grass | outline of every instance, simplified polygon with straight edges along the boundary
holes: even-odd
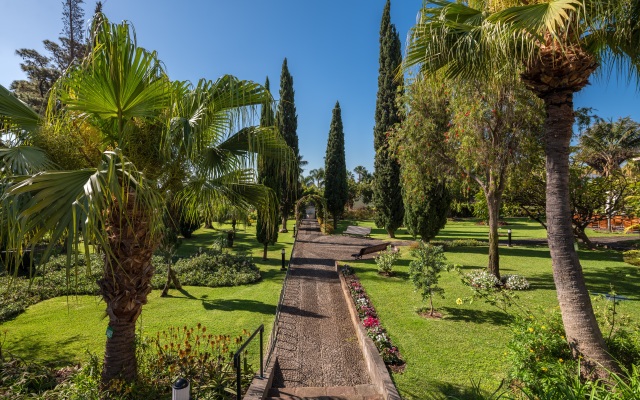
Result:
[[[414,311],[424,305],[410,282],[408,270],[411,257],[404,247],[393,277],[378,276],[375,263],[371,260],[351,263],[374,303],[383,324],[407,361],[406,371],[392,376],[404,399],[442,399],[448,396],[471,399],[472,381],[479,382],[486,391],[493,391],[506,375],[508,367],[505,356],[506,344],[510,337],[508,316],[481,301],[457,306],[456,298],[470,296],[470,290],[462,285],[457,273],[443,273],[440,282],[445,291],[446,299],[434,298],[435,307],[445,315],[442,320],[424,319]],[[216,288],[185,287],[183,291],[171,290],[170,297],[160,299],[158,290],[152,293],[139,321],[143,333],[150,334],[169,326],[196,325],[199,321],[216,334],[236,335],[243,329],[253,330],[263,322],[269,336],[284,274],[280,272],[280,252],[283,247],[289,255],[292,243],[291,234],[280,234],[279,243],[269,249],[269,261],[261,262],[262,246],[255,241],[255,227],[241,227],[236,235],[234,250],[252,254],[263,275],[260,283],[238,287]],[[87,350],[102,355],[107,321],[104,317],[104,304],[93,296],[51,299],[35,305],[13,320],[0,325],[0,331],[7,331],[3,349],[30,360],[42,360],[61,364],[85,360]],[[640,322],[640,269],[623,262],[621,252],[597,250],[579,252],[589,289],[594,293],[608,293],[613,282],[617,293],[629,299],[621,302],[619,311]],[[557,306],[549,253],[546,247],[500,247],[502,274],[516,273],[525,276],[532,285],[532,290],[520,292],[520,303],[537,312],[538,307],[545,309]],[[446,254],[449,262],[463,265],[462,271],[486,267],[488,247],[451,248]],[[437,239],[446,240],[465,238],[486,239],[488,228],[471,221],[449,222]],[[229,224],[200,230],[179,249],[178,255],[184,256],[211,245],[217,236],[226,237]],[[514,238],[544,238],[544,230],[535,223],[516,218],[501,230],[513,229]],[[372,227],[373,238],[388,239],[385,231],[376,228],[370,220],[357,224]],[[396,235],[398,240],[412,240],[402,228]],[[355,221],[342,221],[339,227],[340,232]]]
[[[199,322],[206,326],[211,333],[236,336],[244,329],[252,331],[261,324],[265,324],[265,343],[271,330],[284,275],[281,271],[281,249],[285,247],[288,260],[293,241],[291,233],[280,234],[278,244],[269,247],[268,260],[262,261],[262,246],[255,239],[255,227],[242,227],[237,233],[233,250],[251,254],[262,273],[262,280],[255,284],[234,287],[214,288],[192,287],[187,286],[181,291],[171,289],[169,297],[161,298],[159,289],[152,291],[139,319],[138,329],[148,335],[172,326],[194,326]],[[14,319],[0,325],[0,332],[6,332],[2,349],[28,360],[38,360],[59,365],[81,362],[87,358],[87,351],[100,355],[104,353],[105,335],[108,319],[104,318],[104,303],[96,296],[55,297],[30,307],[25,312]],[[225,225],[210,229],[201,229],[195,232],[192,238],[184,241],[178,252],[178,256],[184,256],[211,245],[217,236],[231,227]]]
[[[456,305],[456,299],[471,295],[471,291],[462,284],[457,272],[442,273],[440,284],[445,290],[446,299],[434,298],[434,306],[445,315],[441,320],[421,318],[414,310],[424,305],[409,279],[409,263],[411,259],[408,249],[404,248],[394,270],[395,277],[380,276],[373,260],[350,262],[371,298],[385,327],[407,362],[406,371],[392,375],[403,399],[443,399],[450,395],[459,398],[471,398],[472,381],[479,382],[487,392],[494,390],[506,376],[508,369],[505,353],[507,349],[506,344],[510,338],[509,317],[499,310],[480,301],[470,304]],[[613,282],[617,293],[629,299],[620,303],[619,312],[633,316],[633,320],[640,321],[640,296],[637,289],[640,285],[640,269],[623,262],[621,253],[612,251],[579,251],[589,290],[593,293],[608,293]],[[535,313],[557,306],[549,253],[547,247],[500,247],[501,270],[503,274],[519,274],[525,276],[533,286],[531,290],[519,292],[519,303]],[[449,262],[463,265],[462,272],[485,267],[488,257],[488,247],[452,248],[445,253]],[[469,222],[448,223],[437,239],[471,238],[482,239],[483,228]],[[530,232],[532,238],[540,236],[534,227],[520,221],[516,232]],[[404,239],[402,231],[398,237]]]

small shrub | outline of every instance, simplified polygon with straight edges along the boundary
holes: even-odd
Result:
[[[566,380],[570,372],[577,370],[577,364],[572,358],[571,350],[566,339],[564,328],[560,314],[556,308],[552,311],[543,313],[541,317],[537,318],[533,315],[516,317],[511,325],[513,335],[507,346],[509,350],[507,358],[511,369],[508,376],[520,385],[543,392],[548,391],[554,382]]]
[[[389,275],[393,274],[393,266],[399,257],[399,252],[394,250],[390,244],[385,251],[380,252],[378,256],[374,258],[378,268],[378,272],[382,274]]]
[[[467,285],[474,288],[483,289],[490,289],[498,287],[501,283],[496,276],[492,274],[485,270],[474,270],[464,275],[463,279]]]
[[[372,220],[375,215],[375,211],[370,208],[363,208],[361,209],[349,210],[345,211],[343,215],[343,219],[348,220],[355,220],[359,221],[368,220]]]
[[[442,246],[446,250],[451,248],[462,247],[479,247],[486,246],[489,244],[486,242],[474,239],[456,239],[454,240],[432,240],[428,243],[435,246]]]
[[[444,289],[438,286],[437,287],[441,271],[449,269],[442,247],[420,242],[420,246],[410,253],[416,258],[410,262],[410,277],[417,291],[421,294],[423,301],[429,301],[430,311],[430,315],[434,316],[433,297],[435,293],[444,298]]]
[[[623,253],[623,258],[626,263],[636,266],[640,266],[640,250],[628,250]]]
[[[180,259],[174,264],[173,268],[183,285],[212,287],[235,286],[256,282],[262,279],[258,268],[249,256],[233,255],[225,252],[213,251],[207,251],[192,257]],[[158,280],[154,280],[154,287],[159,288],[163,287],[166,277],[166,269],[164,269],[164,278]],[[157,275],[161,275],[161,271],[157,271]]]
[[[519,275],[505,275],[501,277],[501,281],[505,288],[511,290],[526,290],[530,288],[530,285],[526,278]]]

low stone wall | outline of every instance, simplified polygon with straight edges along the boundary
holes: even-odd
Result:
[[[262,379],[258,374],[254,377],[248,389],[243,398],[243,400],[262,400],[267,398],[273,382],[274,372],[277,367],[277,354],[273,353],[270,363],[264,372],[264,376]]]
[[[370,378],[372,383],[385,400],[401,400],[400,396],[377,349],[372,340],[368,337],[365,329],[360,322],[355,306],[348,287],[344,277],[339,270],[338,262],[336,262],[335,267],[340,280],[342,289],[356,333],[365,361]]]

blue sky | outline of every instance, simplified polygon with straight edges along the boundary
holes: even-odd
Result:
[[[332,110],[337,99],[341,105],[345,136],[347,167],[351,170],[360,164],[373,171],[373,133],[375,103],[377,88],[379,23],[385,0],[328,0],[320,1],[298,0],[156,0],[105,0],[103,10],[113,23],[128,20],[134,24],[139,45],[157,51],[172,79],[196,81],[200,78],[215,79],[225,73],[262,83],[268,75],[276,99],[282,62],[285,56],[294,81],[295,98],[298,115],[298,132],[301,154],[309,163],[307,170],[322,167]],[[7,87],[13,80],[23,78],[15,50],[22,47],[42,49],[42,40],[57,38],[62,28],[60,0],[0,0],[3,18],[0,24],[0,84]],[[628,88],[626,81],[618,82],[614,79],[597,81],[576,95],[575,105],[595,108],[600,116],[614,119],[628,115],[640,122],[640,98],[633,83]],[[415,22],[422,0],[392,0],[392,18],[404,43],[409,29]],[[95,0],[85,0],[86,16],[92,15]]]

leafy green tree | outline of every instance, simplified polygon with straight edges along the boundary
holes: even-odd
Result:
[[[348,199],[348,186],[344,142],[344,136],[340,105],[337,101],[333,111],[326,152],[325,163],[326,179],[325,183],[324,198],[326,199],[328,212],[332,214],[334,222],[334,229],[337,229],[338,219],[341,217]]]
[[[97,14],[92,25],[91,51],[78,68],[67,70],[52,89],[49,104],[55,105],[44,119],[0,86],[0,120],[24,140],[20,145],[0,151],[0,160],[6,167],[1,175],[3,187],[8,187],[0,203],[3,229],[0,234],[18,253],[48,237],[49,243],[42,256],[46,259],[55,245],[65,239],[69,250],[89,252],[89,242],[104,252],[103,278],[98,281],[109,322],[101,383],[106,386],[114,379],[134,380],[137,372],[135,348],[135,325],[149,294],[154,270],[151,257],[158,244],[162,221],[164,201],[163,183],[167,181],[177,153],[187,159],[190,167],[183,186],[175,197],[189,215],[198,216],[202,206],[226,201],[239,207],[276,208],[272,190],[256,183],[254,171],[243,167],[250,164],[256,152],[293,164],[290,149],[272,129],[250,126],[251,120],[238,120],[236,116],[271,100],[269,93],[260,85],[225,75],[214,82],[202,80],[195,86],[187,82],[170,82],[155,54],[137,46],[132,28],[128,23],[110,24],[104,15]],[[45,153],[28,146],[32,138],[50,130],[63,129],[74,121],[81,121],[99,134],[93,151],[99,155],[87,158],[89,167],[63,171],[51,169]],[[229,131],[230,121],[242,123],[239,131]],[[72,251],[68,251],[67,266],[71,264]]]
[[[441,246],[434,246],[419,240],[418,247],[411,252],[414,259],[410,263],[410,267],[409,271],[410,277],[416,289],[421,294],[423,301],[429,301],[430,311],[429,315],[434,317],[433,295],[437,294],[444,298],[444,289],[438,286],[439,277],[441,272],[449,268],[443,250]]]
[[[256,229],[256,234],[258,242],[263,244],[263,260],[267,260],[268,246],[276,243],[278,238],[278,230],[279,224],[268,223],[274,220],[275,216],[267,217],[264,213],[274,212],[270,210],[258,210],[257,214]],[[280,198],[280,191],[281,177],[278,163],[266,157],[258,157],[258,182],[273,190],[277,198]],[[262,105],[261,112],[260,127],[272,127],[275,120],[271,103],[267,102]],[[270,87],[268,76],[264,86],[265,90],[269,91]]]
[[[383,12],[380,31],[380,44],[378,90],[375,115],[374,138],[375,159],[374,164],[373,199],[376,210],[375,222],[377,226],[385,229],[391,238],[395,237],[395,231],[401,226],[404,215],[400,175],[400,167],[393,153],[389,151],[387,137],[389,132],[400,120],[396,97],[403,83],[395,79],[397,70],[402,60],[400,39],[395,27],[390,21],[390,0],[387,0]]]
[[[280,84],[280,98],[275,118],[276,122],[276,127],[286,142],[293,151],[298,161],[300,160],[297,130],[297,116],[294,98],[293,79],[289,71],[286,57],[282,65]],[[281,232],[287,232],[287,219],[299,195],[298,180],[298,174],[291,175],[285,168],[282,173],[280,208],[280,212],[282,219],[282,228]],[[296,166],[297,171],[300,166]]]
[[[412,29],[404,68],[420,64],[425,73],[441,70],[450,78],[474,78],[489,81],[512,70],[533,93],[543,100],[545,109],[544,138],[546,159],[547,187],[546,209],[549,244],[558,298],[568,341],[571,345],[574,357],[582,356],[585,373],[595,372],[602,377],[619,369],[609,353],[597,323],[578,257],[574,248],[569,195],[569,155],[574,121],[573,94],[586,86],[592,73],[606,60],[618,65],[618,71],[636,77],[640,69],[638,58],[640,54],[640,7],[636,1],[616,0],[611,1],[591,0],[547,0],[534,3],[516,0],[511,2],[425,3],[419,23]]]
[[[491,85],[477,81],[450,81],[442,77],[428,77],[420,76],[411,83],[404,97],[409,113],[398,129],[393,133],[392,142],[401,162],[405,204],[405,210],[410,202],[419,203],[419,199],[426,197],[425,192],[441,177],[458,177],[471,180],[478,185],[484,197],[482,212],[489,222],[489,247],[488,270],[499,278],[498,222],[502,199],[509,172],[514,170],[536,148],[542,121],[540,102],[534,97],[518,82],[498,81]]]
[[[60,44],[50,40],[43,40],[44,48],[50,55],[42,55],[37,50],[24,48],[16,50],[16,54],[24,60],[19,66],[27,76],[27,80],[17,80],[11,83],[10,89],[22,100],[42,114],[46,110],[48,94],[54,83],[69,66],[79,63],[86,53],[86,46],[84,42],[84,12],[81,6],[84,0],[62,0],[63,11],[62,15],[63,29],[59,38]]]

